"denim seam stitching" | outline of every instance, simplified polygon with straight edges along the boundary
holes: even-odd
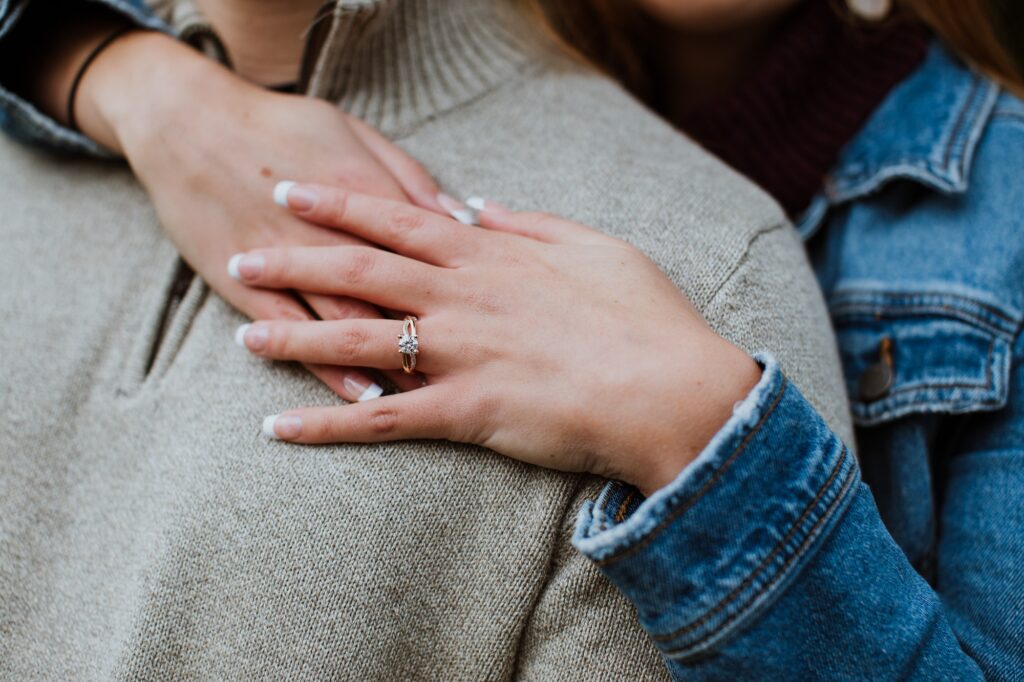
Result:
[[[947,169],[952,160],[954,148],[959,144],[958,138],[964,125],[968,111],[974,107],[974,101],[979,90],[980,78],[976,76],[972,79],[971,89],[957,117],[955,124],[947,141],[944,157],[944,165]]]
[[[1013,333],[985,319],[976,313],[949,305],[907,305],[896,303],[885,305],[873,305],[868,303],[844,302],[840,301],[832,304],[830,312],[836,317],[844,316],[849,317],[860,315],[868,315],[875,319],[881,315],[888,317],[900,317],[894,314],[885,315],[891,311],[898,313],[908,313],[914,315],[923,315],[928,313],[941,314],[954,318],[960,319],[967,323],[971,323],[997,334],[1007,336]],[[971,301],[971,303],[985,309],[1007,325],[1016,327],[1019,321],[981,303]],[[970,301],[970,299],[962,298],[961,300]]]
[[[848,300],[846,305],[868,307],[873,305],[869,302],[862,302],[865,296],[895,300],[914,299],[940,299],[939,303],[933,304],[923,303],[911,305],[915,308],[929,308],[961,310],[966,314],[977,315],[971,311],[953,307],[940,301],[943,299],[952,299],[980,308],[1009,323],[1015,324],[1022,315],[1018,311],[1016,317],[992,304],[974,297],[956,292],[939,292],[924,290],[905,290],[883,289],[872,291],[851,287],[832,294],[829,300],[841,305]],[[894,305],[907,305],[895,303]]]
[[[748,574],[741,583],[698,619],[671,632],[651,636],[657,641],[668,641],[700,627],[734,601],[761,573],[783,549],[784,547],[810,515],[838,475],[847,457],[847,451],[844,445],[841,455],[834,466],[829,476],[819,489],[813,499],[808,502],[800,516],[790,526],[788,530],[772,549]],[[761,594],[767,588],[761,588],[754,596]],[[741,608],[737,613],[743,613]]]
[[[687,649],[698,647],[717,633],[722,631],[747,612],[751,604],[755,602],[785,576],[790,565],[805,554],[807,546],[814,540],[817,531],[834,513],[839,504],[845,499],[855,477],[855,469],[851,468],[844,479],[838,494],[808,531],[802,543],[786,560],[767,583],[750,597],[743,606],[738,609],[716,628],[701,638],[681,648],[665,651],[666,656],[675,656]],[[842,455],[828,478],[803,513],[787,534],[744,582],[749,582],[783,547],[829,490],[847,459],[849,451],[844,444]],[[727,605],[731,595],[698,620],[670,635],[652,636],[657,640],[671,639],[699,626]],[[745,585],[735,588],[734,593],[740,591]]]
[[[665,528],[699,501],[728,470],[753,439],[760,431],[764,424],[774,412],[780,403],[788,387],[788,379],[783,376],[772,403],[756,424],[736,448],[694,495],[675,504],[678,504],[660,523],[637,542],[595,562],[600,567],[604,567],[616,562],[644,548]]]

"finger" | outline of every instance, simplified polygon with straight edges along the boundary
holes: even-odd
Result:
[[[305,292],[354,297],[376,305],[419,313],[448,286],[448,271],[375,248],[358,246],[338,246],[334,247],[292,247],[257,250],[233,256],[228,265],[229,273],[247,285],[269,289],[293,289]]]
[[[411,439],[444,439],[453,434],[452,425],[457,421],[454,414],[456,410],[451,390],[442,385],[432,385],[406,393],[385,397],[375,401],[337,407],[304,408],[266,417],[263,423],[263,433],[271,438],[309,444],[347,442],[367,443]]]
[[[311,319],[307,311],[290,295],[274,291],[266,291],[248,288],[228,279],[218,290],[231,305],[251,319],[266,319],[306,321]],[[364,370],[338,366],[319,366],[307,364],[307,369],[334,392],[346,401],[363,401],[378,397],[383,393],[383,388]],[[236,342],[240,341],[236,332]]]
[[[439,188],[435,181],[418,162],[373,128],[356,118],[349,117],[350,127],[363,143],[378,159],[385,168],[390,171],[409,198],[420,207],[443,214],[444,212],[437,199]]]
[[[393,371],[402,367],[402,355],[399,351],[398,340],[402,335],[403,321],[379,320],[300,321],[258,321],[239,329],[240,339],[249,351],[267,359],[294,361],[316,364],[329,364],[364,367]],[[417,355],[417,369],[426,374],[438,372],[451,364],[452,354],[442,345],[431,345],[428,354]]]
[[[314,223],[342,230],[421,261],[443,265],[456,264],[466,252],[479,246],[481,231],[432,212],[404,203],[369,196],[322,185],[285,183],[275,187],[275,200],[285,205],[297,215]]]
[[[383,317],[381,313],[376,307],[349,297],[342,297],[296,292],[322,320],[367,319],[378,319]],[[412,390],[422,385],[423,378],[414,374],[409,374],[402,371],[387,371],[383,374],[400,390]]]
[[[467,200],[467,205],[476,210],[480,226],[492,230],[509,233],[548,243],[577,244],[595,244],[606,243],[611,238],[593,229],[547,213],[537,212],[514,212],[498,204],[477,197]]]

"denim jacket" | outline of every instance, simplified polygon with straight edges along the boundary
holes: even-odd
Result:
[[[636,605],[641,619],[677,677],[800,679],[1024,679],[1024,341],[1021,331],[1024,298],[1024,104],[966,68],[936,44],[920,68],[895,88],[848,147],[799,224],[834,318],[857,432],[859,461],[830,431],[769,357],[765,357],[763,379],[705,451],[673,483],[641,502],[633,489],[613,483],[580,514],[575,542]]]
[[[770,356],[760,356],[763,378],[701,455],[675,481],[645,500],[634,488],[614,482],[580,511],[575,543],[631,601],[674,676],[681,678],[836,679],[1009,679],[1024,675],[1024,347],[1020,331],[1024,299],[1024,241],[1017,209],[1024,197],[1024,104],[974,74],[936,45],[923,65],[892,92],[844,154],[799,225],[833,312],[858,431],[859,458],[834,435]],[[0,88],[5,130],[28,141],[95,154],[92,143],[61,128]],[[139,3],[104,0],[142,22]],[[0,39],[12,23],[8,2],[0,0]]]
[[[55,151],[89,154],[102,157],[110,156],[109,152],[86,136],[60,125],[0,83],[0,130],[16,139],[48,148]],[[170,28],[154,16],[142,0],[92,0],[124,15],[128,19],[143,27],[170,33]],[[10,36],[33,0],[0,0],[0,41]]]

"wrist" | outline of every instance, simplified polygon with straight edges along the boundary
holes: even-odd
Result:
[[[228,73],[222,67],[174,38],[158,32],[140,30],[130,32],[120,37],[99,55],[82,78],[76,102],[77,120],[83,133],[114,151],[130,157],[135,146],[153,138],[160,128],[176,126],[184,120],[190,110],[194,113],[198,86],[210,78],[210,71]]]
[[[674,376],[687,378],[670,382],[674,395],[663,396],[664,403],[679,406],[679,413],[663,425],[662,435],[652,438],[650,446],[638,460],[644,464],[632,477],[631,483],[647,496],[672,482],[708,445],[729,420],[736,405],[746,399],[761,379],[763,369],[747,353],[717,335],[713,335],[709,341],[701,345],[700,357]],[[679,387],[688,385],[694,387],[689,395],[679,398]]]

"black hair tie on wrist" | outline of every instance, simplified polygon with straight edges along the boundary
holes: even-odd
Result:
[[[75,132],[81,132],[78,126],[74,106],[79,87],[87,70],[101,53],[116,40],[128,32],[137,28],[134,24],[129,24],[120,27],[111,33],[95,46],[82,63],[75,76],[68,96],[66,108],[66,117],[69,128]]]

